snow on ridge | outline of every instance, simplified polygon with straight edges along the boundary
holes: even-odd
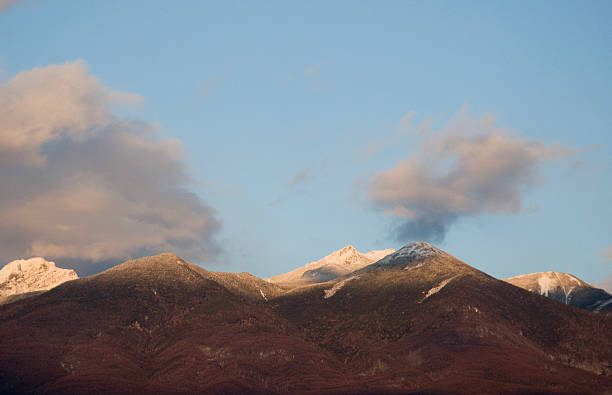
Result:
[[[437,256],[447,255],[446,253],[429,243],[421,241],[413,242],[403,247],[394,253],[387,256],[378,262],[382,264],[387,264],[400,259],[405,259],[409,261],[423,260],[424,259]]]
[[[591,286],[573,275],[567,273],[551,271],[547,271],[545,272],[538,272],[513,276],[505,279],[507,281],[516,284],[532,282],[537,283],[542,288],[546,288],[546,286],[542,287],[539,283],[548,284],[549,293],[556,287],[569,287],[573,284],[577,284],[575,286],[591,287]]]
[[[551,280],[546,274],[542,274],[544,275],[539,276],[537,280],[540,290],[540,295],[549,296],[549,289],[550,291],[552,281]]]
[[[0,297],[36,291],[47,290],[52,288],[66,281],[78,279],[78,277],[74,270],[68,269],[58,268],[54,262],[48,261],[40,257],[35,258],[12,261],[0,269]]]
[[[565,298],[561,300],[566,304],[570,304],[574,291],[583,288],[591,288],[593,287],[573,275],[561,272],[550,271],[519,275],[508,278],[504,281],[519,287],[544,296],[550,297],[554,294],[562,293]]]
[[[346,283],[352,280],[356,279],[360,277],[360,275],[356,275],[345,279],[337,283],[331,288],[327,290],[324,290],[324,298],[326,299],[330,298],[335,295],[337,291],[341,289]]]
[[[421,302],[431,296],[437,293],[441,290],[457,276],[454,276],[442,281],[439,285],[435,287],[430,289],[426,294],[424,298],[421,301]]]
[[[601,312],[602,308],[612,303],[612,298],[611,298],[598,306],[595,310],[595,312]]]
[[[335,267],[340,274],[347,274],[373,263],[395,251],[393,249],[375,250],[365,253],[361,253],[350,244],[341,249],[333,252],[317,261],[311,262],[303,266],[286,273],[268,278],[267,281],[274,283],[300,281],[302,277],[307,271],[314,270],[327,266]]]

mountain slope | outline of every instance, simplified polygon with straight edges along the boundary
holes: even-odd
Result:
[[[5,265],[0,271],[0,304],[7,303],[22,298],[34,295],[52,288],[67,281],[73,280],[79,278],[73,270],[58,268],[54,262],[46,261],[44,258],[38,257],[25,260],[15,260]]]
[[[603,290],[594,287],[572,275],[564,273],[549,271],[516,276],[504,280],[509,283],[535,293],[546,296],[563,303],[591,311],[607,313],[612,311],[612,295]]]
[[[328,283],[296,289],[273,301],[280,315],[304,328],[309,340],[320,345],[351,366],[359,376],[368,377],[367,391],[384,392],[397,388],[415,391],[427,391],[485,393],[538,391],[596,393],[612,387],[612,346],[609,341],[612,325],[610,318],[568,307],[490,277],[448,254],[426,243],[413,243],[370,266]]]
[[[326,381],[334,383],[344,380],[343,366],[322,349],[303,340],[298,328],[271,312],[259,293],[258,282],[244,276],[210,272],[185,262],[174,254],[163,254],[127,262],[95,276],[63,284],[41,295],[0,307],[0,393],[117,393],[170,392],[269,393],[295,391],[307,387],[327,388]],[[238,293],[223,285],[221,281],[245,287]],[[313,364],[318,364],[317,374],[304,374],[312,369]]]
[[[308,264],[287,273],[269,278],[270,282],[284,285],[295,286],[325,282],[350,273],[369,265],[394,252],[394,249],[378,250],[374,250],[364,254],[355,249],[352,245],[349,245],[336,251],[317,261]]]
[[[603,393],[612,386],[612,346],[608,340],[612,331],[612,318],[567,306],[492,278],[427,243],[415,243],[376,263],[328,282],[284,290],[246,273],[215,273],[188,263],[170,253],[130,261],[98,275],[63,284],[43,294],[0,307],[0,393],[187,393],[408,393],[416,391],[454,393]]]

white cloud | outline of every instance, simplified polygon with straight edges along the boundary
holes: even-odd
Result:
[[[190,259],[204,259],[217,253],[219,248],[213,239],[220,225],[213,209],[188,190],[190,181],[182,160],[183,146],[179,140],[160,140],[153,125],[146,122],[122,121],[113,116],[111,109],[112,104],[134,105],[141,101],[140,96],[111,90],[90,75],[84,62],[78,61],[23,71],[0,87],[0,219],[0,262],[38,254],[55,260],[65,258],[94,261],[120,260],[137,255],[171,250]]]
[[[522,196],[524,188],[538,184],[538,164],[567,156],[571,152],[560,146],[548,146],[541,142],[523,138],[517,133],[495,126],[495,118],[491,113],[478,118],[471,118],[464,108],[440,131],[421,134],[422,141],[418,152],[408,157],[394,167],[377,174],[371,179],[367,187],[367,192],[375,207],[386,214],[398,218],[401,223],[395,231],[395,237],[401,240],[425,239],[441,241],[449,227],[458,217],[491,213],[516,213],[522,209]]]

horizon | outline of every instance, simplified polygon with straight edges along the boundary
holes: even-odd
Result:
[[[605,1],[541,3],[474,2],[469,4],[412,2],[366,3],[221,3],[183,2],[178,7],[161,2],[99,3],[1,0],[0,9],[0,49],[0,180],[5,187],[0,192],[0,266],[14,260],[38,256],[88,275],[135,257],[169,251],[208,270],[250,273],[265,278],[291,271],[351,244],[361,252],[401,247],[413,241],[424,240],[498,279],[548,270],[567,273],[612,292],[612,183],[608,182],[612,168],[612,56],[609,23],[612,4]]]

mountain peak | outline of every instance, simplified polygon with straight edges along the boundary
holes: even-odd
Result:
[[[48,290],[64,282],[71,280],[78,279],[77,273],[70,269],[57,268],[54,262],[48,261],[41,257],[34,258],[15,260],[5,265],[0,271],[0,298],[32,292]]]
[[[409,264],[412,262],[421,261],[425,259],[440,256],[448,256],[448,254],[429,243],[422,241],[416,241],[408,244],[398,250],[394,253],[387,256],[379,261],[378,263],[384,265],[394,265],[399,262]]]
[[[269,281],[275,283],[316,283],[328,281],[339,276],[347,274],[362,268],[375,262],[387,255],[394,252],[394,249],[378,250],[374,250],[364,254],[359,252],[353,245],[350,244],[340,249],[335,251],[321,259],[307,264],[290,272],[277,276],[271,277]]]
[[[337,252],[344,253],[359,253],[359,252],[355,247],[350,244],[343,248],[337,251]]]
[[[554,289],[558,287],[570,289],[577,287],[593,287],[573,275],[561,272],[548,271],[546,272],[539,272],[515,276],[504,280],[512,284],[546,296]]]
[[[592,311],[601,312],[612,311],[612,295],[601,289],[596,288],[589,284],[570,274],[566,273],[551,271],[520,275],[505,279],[505,281],[513,285],[534,293],[542,295],[570,305]]]

